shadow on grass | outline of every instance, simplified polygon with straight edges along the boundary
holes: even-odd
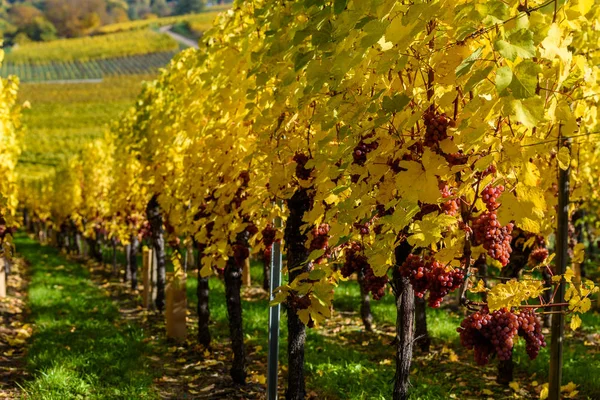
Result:
[[[18,251],[29,261],[31,278],[29,293],[31,319],[35,327],[27,358],[27,366],[34,378],[24,384],[24,390],[28,397],[38,399],[70,399],[74,398],[97,399],[130,398],[143,399],[157,397],[150,388],[153,379],[146,356],[147,350],[142,330],[135,326],[123,323],[117,308],[98,287],[89,280],[89,275],[82,265],[68,261],[53,248],[42,246],[21,233],[15,240]]]

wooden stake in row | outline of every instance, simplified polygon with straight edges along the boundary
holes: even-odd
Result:
[[[187,336],[187,305],[186,282],[185,276],[171,272],[167,274],[166,301],[166,308],[165,312],[167,336],[180,341],[184,341]],[[155,310],[156,290],[157,262],[155,254],[151,249],[144,247],[142,251],[142,303],[144,308]]]
[[[6,265],[7,261],[4,257],[0,257],[0,298],[3,298],[7,296],[7,278],[6,269],[7,271]]]

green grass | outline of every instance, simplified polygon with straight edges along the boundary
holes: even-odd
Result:
[[[355,314],[353,325],[337,334],[309,328],[306,346],[306,371],[308,391],[317,391],[319,399],[389,399],[392,391],[394,370],[394,350],[389,337],[363,332]],[[450,394],[463,399],[463,390],[471,389],[471,397],[485,389],[493,389],[495,398],[511,398],[511,392],[490,384],[483,376],[495,377],[495,362],[484,368],[478,367],[472,362],[473,354],[460,346],[457,330],[461,317],[448,309],[428,309],[427,311],[429,331],[438,352],[430,357],[416,352],[417,360],[413,363],[411,399],[424,400],[448,399]],[[600,373],[600,353],[596,347],[584,345],[580,337],[567,337],[565,343],[564,384],[572,381],[576,383],[583,399],[600,399],[600,383],[597,378]],[[260,363],[247,366],[255,373],[262,374],[267,353],[268,305],[266,299],[255,298],[243,302],[243,314],[246,343],[252,350],[261,345],[259,352]],[[546,380],[548,367],[548,349],[543,349],[538,359],[531,361],[527,358],[522,341],[518,341],[515,353],[515,377],[522,387],[534,380],[542,383]],[[210,281],[211,334],[216,343],[227,343],[229,335],[223,282],[214,276]],[[60,364],[37,375],[37,385],[67,386],[74,391],[96,390],[98,380],[78,379]],[[355,311],[359,309],[359,289],[355,281],[342,282],[336,290],[335,309],[339,311]],[[396,317],[393,297],[388,295],[378,302],[371,303],[378,328],[390,331]],[[598,333],[600,329],[600,314],[590,313],[584,316],[584,334]],[[287,336],[286,315],[283,311],[281,324],[280,363],[287,366]],[[189,307],[195,309],[197,301],[195,271],[190,271],[187,283]],[[262,283],[262,265],[254,262],[251,270],[254,286]],[[450,362],[447,355],[440,355],[439,351],[443,346],[451,349],[460,357],[460,363]],[[62,303],[61,309],[68,309],[74,305],[70,301]],[[49,263],[52,257],[46,260],[39,256],[37,261]],[[66,323],[62,329],[68,331],[70,324]],[[55,251],[38,247],[37,251]],[[468,384],[466,388],[461,386],[460,382]],[[119,260],[123,261],[122,254],[118,254]],[[280,384],[286,385],[282,377]],[[53,297],[45,293],[46,298]]]
[[[380,363],[385,359],[393,359],[393,349],[388,343],[378,342],[375,336],[371,335],[371,345],[359,350],[349,346],[335,336],[330,337],[322,335],[316,330],[308,329],[306,346],[306,368],[308,389],[317,391],[321,395],[331,399],[389,399],[393,386],[394,364],[386,365]],[[268,305],[267,300],[243,301],[244,330],[247,344],[262,347],[262,353],[266,356],[268,341]],[[216,341],[228,339],[227,314],[223,281],[213,277],[210,281],[210,301],[211,319],[215,322],[211,326],[211,333]],[[441,382],[431,385],[431,377],[423,377],[416,376],[412,379],[413,387],[412,400],[445,400],[451,391],[452,382]],[[283,311],[281,324],[280,363],[287,366],[287,318]],[[388,295],[383,302],[374,304],[376,318],[382,315],[392,315],[393,299]],[[196,292],[197,280],[191,275],[187,282],[188,299],[191,307],[196,307],[197,299]],[[262,266],[257,261],[251,269],[252,279],[255,284],[262,283]],[[441,330],[445,332],[447,327],[452,323],[445,320]],[[342,287],[348,287],[350,291],[356,290],[349,281]],[[356,301],[359,297],[354,297],[355,310],[359,308]],[[452,325],[454,333],[457,325]],[[432,316],[438,315],[434,310]]]
[[[30,263],[31,282],[29,288],[29,299],[31,311],[31,321],[35,327],[27,357],[27,367],[33,378],[24,384],[25,396],[34,399],[148,399],[157,397],[151,389],[153,375],[145,355],[150,354],[144,339],[143,331],[139,327],[121,322],[118,309],[89,278],[88,273],[81,264],[66,261],[54,248],[44,247],[20,233],[15,240],[18,250]]]
[[[117,119],[134,101],[142,86],[142,81],[151,79],[154,75],[131,75],[127,76],[110,77],[99,83],[82,83],[66,84],[50,83],[46,84],[36,83],[22,84],[19,91],[18,103],[29,102],[31,108],[23,110],[22,121],[26,128],[23,139],[23,151],[20,157],[18,168],[20,176],[24,179],[30,179],[48,172],[48,166],[56,165],[81,151],[89,142],[104,135],[109,124]]]
[[[362,348],[348,344],[337,335],[321,335],[316,329],[309,329],[306,346],[306,360],[307,382],[309,390],[317,390],[320,395],[333,399],[389,399],[392,391],[394,370],[394,349],[388,342],[377,336],[363,333],[358,329],[345,336],[364,337],[369,343]],[[448,363],[441,365],[435,360],[422,360],[422,366],[411,375],[412,399],[423,400],[448,399],[451,393],[461,396],[456,380],[463,377],[476,391],[488,388],[486,381],[480,377],[485,374],[495,376],[496,360],[485,370],[475,366],[468,370],[461,364]],[[571,338],[566,340],[563,383],[575,382],[586,399],[600,399],[600,352]],[[451,348],[464,360],[472,360],[473,354],[461,346],[456,328],[460,325],[461,316],[445,308],[437,309],[427,308],[429,332],[435,344]],[[267,301],[260,300],[243,302],[244,330],[248,344],[262,346],[265,356],[267,347]],[[217,340],[228,340],[227,314],[224,299],[224,287],[222,281],[216,278],[210,278],[210,305],[212,321],[211,332]],[[547,376],[548,364],[548,348],[542,350],[539,357],[535,361],[528,360],[522,340],[518,342],[515,352],[515,375],[518,379],[535,374],[538,381],[543,383]],[[359,311],[359,287],[355,281],[342,282],[336,290],[334,308],[339,311]],[[380,301],[371,302],[376,324],[391,326],[395,324],[396,314],[393,296],[387,295]],[[583,317],[587,333],[600,332],[600,315],[591,312]],[[286,365],[287,332],[285,312],[281,322],[281,362]],[[188,297],[193,308],[196,303],[196,278],[190,277],[187,282]],[[254,284],[262,283],[262,266],[257,263],[252,266],[252,277]],[[477,370],[479,375],[474,377]]]

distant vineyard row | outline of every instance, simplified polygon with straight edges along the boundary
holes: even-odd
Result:
[[[207,30],[212,26],[212,22],[219,13],[228,9],[230,5],[224,6],[215,6],[210,8],[211,11],[204,12],[204,13],[180,16],[174,16],[152,19],[130,21],[102,26],[96,32],[96,34],[106,34],[144,29],[152,27],[157,27],[176,24],[179,23],[188,23],[198,30],[203,31]]]
[[[156,53],[87,61],[54,62],[47,64],[24,64],[4,63],[0,68],[0,76],[5,77],[12,75],[18,76],[22,82],[35,82],[88,79],[100,79],[106,76],[111,76],[152,73],[165,66],[177,51],[168,51]]]
[[[108,35],[59,40],[50,42],[24,44],[6,53],[5,62],[12,64],[49,64],[53,62],[86,61],[145,54],[161,52],[174,51],[179,48],[178,43],[168,35],[148,30],[140,30],[141,31],[115,33]]]

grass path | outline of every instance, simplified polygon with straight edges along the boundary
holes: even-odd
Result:
[[[89,274],[82,264],[69,261],[59,254],[57,250],[48,246],[43,246],[21,233],[15,240],[19,253],[29,262],[31,278],[29,287],[30,319],[35,328],[28,352],[26,367],[33,377],[24,384],[24,391],[32,399],[106,399],[123,398],[148,399],[157,397],[152,388],[153,374],[146,356],[149,352],[142,329],[137,326],[121,320],[118,308],[99,287],[90,280]]]
[[[86,265],[68,261],[53,248],[42,246],[21,234],[17,239],[18,250],[30,263],[31,276],[29,290],[31,321],[35,327],[27,365],[32,378],[24,384],[25,393],[36,399],[114,399],[176,398],[253,400],[263,398],[267,348],[267,295],[260,288],[263,268],[255,263],[252,269],[253,287],[243,287],[244,328],[248,357],[248,385],[234,386],[228,374],[231,357],[223,282],[215,276],[210,279],[210,296],[212,347],[209,351],[197,345],[196,286],[195,271],[190,271],[187,286],[189,304],[188,337],[184,343],[176,344],[165,339],[164,317],[141,308],[138,293],[112,275],[112,267],[100,264]],[[378,333],[365,333],[358,317],[358,287],[353,280],[341,284],[337,291],[334,316],[324,326],[307,331],[306,360],[308,399],[331,400],[351,399],[356,400],[388,399],[391,392],[394,366],[393,339],[395,311],[391,295],[373,304]],[[416,350],[411,372],[412,400],[477,399],[536,399],[547,374],[548,350],[544,348],[536,361],[526,360],[522,341],[518,342],[515,358],[515,385],[508,387],[495,384],[496,362],[482,368],[474,365],[473,354],[460,346],[456,329],[462,316],[448,308],[427,310],[430,333],[433,339],[432,351],[426,355]],[[599,399],[600,385],[597,377],[600,372],[600,315],[596,312],[585,316],[585,326],[575,334],[568,332],[565,350],[564,384],[574,381],[580,391],[579,399]],[[286,316],[282,314],[280,381],[281,395],[285,386],[287,333]]]

